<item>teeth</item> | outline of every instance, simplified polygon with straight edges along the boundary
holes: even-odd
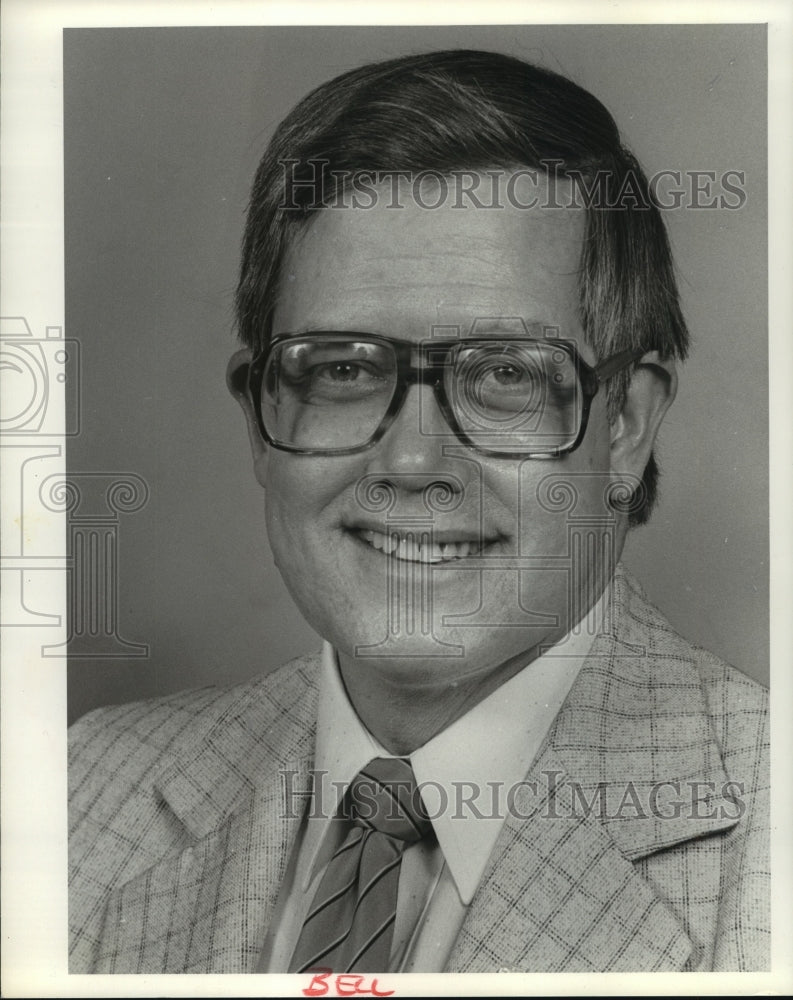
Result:
[[[412,539],[401,539],[395,551],[396,557],[404,560],[417,561],[420,547],[415,545]]]
[[[360,532],[360,536],[374,548],[403,561],[434,563],[454,560],[478,555],[482,548],[477,542],[463,541],[457,543],[431,543],[425,534],[420,541],[411,536],[401,536],[395,532],[387,534],[368,529]]]

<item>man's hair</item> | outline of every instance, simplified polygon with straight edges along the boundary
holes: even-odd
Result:
[[[429,171],[447,175],[455,171],[529,168],[575,179],[583,192],[597,192],[585,200],[586,222],[580,269],[580,315],[584,333],[599,359],[629,348],[684,359],[689,339],[679,302],[672,257],[664,225],[639,164],[623,145],[613,117],[596,98],[566,78],[513,57],[484,51],[450,50],[389,60],[352,70],[316,88],[293,109],[276,130],[255,175],[247,218],[236,302],[240,340],[258,352],[269,340],[282,260],[295,235],[353,176]],[[624,506],[631,524],[644,524],[657,497],[658,467],[652,455],[636,493]],[[612,422],[623,407],[632,370],[616,374],[607,384],[608,417]]]

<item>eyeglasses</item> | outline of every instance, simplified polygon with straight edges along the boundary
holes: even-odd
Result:
[[[552,458],[574,451],[584,438],[592,400],[603,382],[639,358],[643,350],[622,351],[592,367],[581,358],[573,341],[557,339],[497,338],[430,340],[417,343],[363,333],[326,331],[297,335],[283,334],[274,338],[249,366],[248,388],[261,434],[275,448],[306,455],[350,455],[375,446],[397,417],[411,385],[429,385],[450,429],[461,442],[491,457]],[[428,423],[423,412],[419,432],[437,436],[437,425]]]

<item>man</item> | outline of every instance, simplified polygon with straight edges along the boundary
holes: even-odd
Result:
[[[237,301],[242,350],[230,361],[228,381],[246,416],[257,478],[265,490],[268,537],[279,568],[301,612],[326,641],[322,651],[240,687],[199,691],[93,713],[74,727],[71,772],[71,969],[75,972],[265,972],[758,970],[768,967],[768,815],[764,693],[756,684],[675,634],[618,563],[627,531],[650,516],[659,475],[652,451],[688,347],[666,235],[643,174],[599,101],[559,75],[492,53],[449,51],[391,61],[349,72],[309,95],[277,129],[253,182]]]

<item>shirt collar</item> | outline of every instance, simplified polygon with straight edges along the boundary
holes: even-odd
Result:
[[[566,697],[595,638],[582,624],[603,621],[611,591],[608,586],[585,618],[564,639],[540,655],[430,741],[409,756],[443,854],[463,903],[469,904],[479,884],[505,818],[509,788],[523,780],[545,736]],[[314,872],[328,826],[350,781],[373,757],[390,756],[360,721],[346,694],[333,647],[325,641],[322,654],[314,780],[314,810],[305,835],[309,861],[305,872],[304,891]]]
[[[335,650],[326,640],[323,644],[319,682],[316,747],[313,777],[313,809],[307,827],[304,842],[308,857],[308,863],[304,871],[303,890],[306,892],[319,860],[320,851],[329,825],[339,806],[346,788],[358,772],[373,758],[390,755],[362,724],[349,700],[340,675]]]

